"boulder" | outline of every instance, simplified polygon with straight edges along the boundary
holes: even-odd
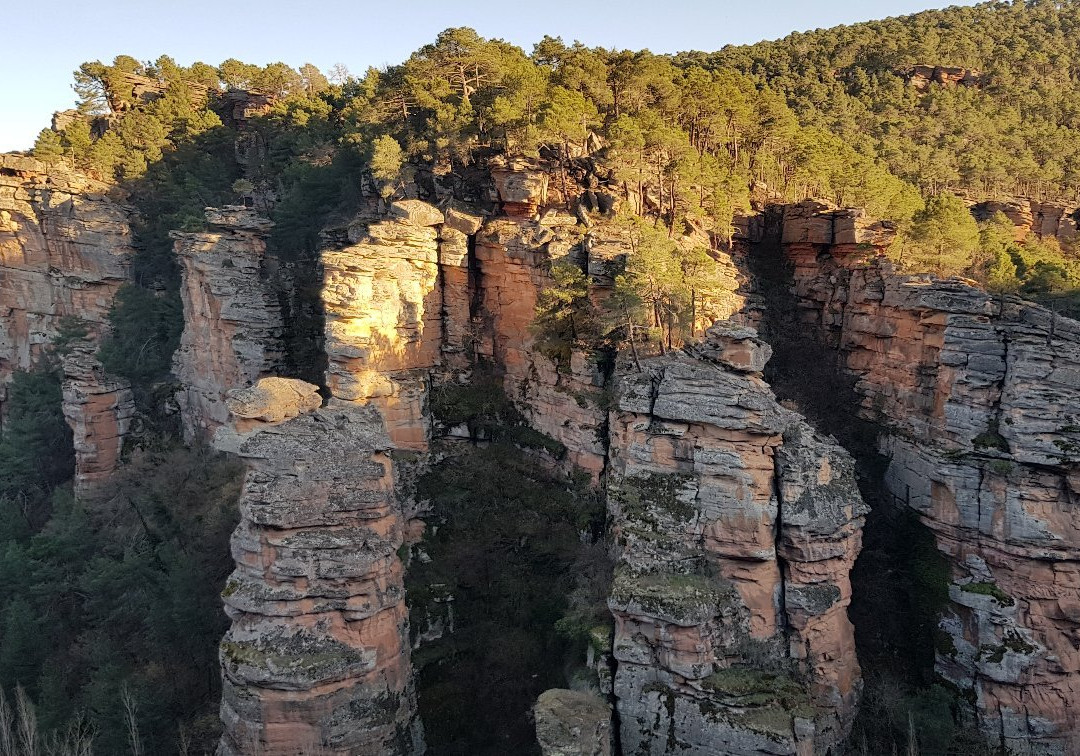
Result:
[[[612,752],[612,707],[599,696],[593,693],[561,689],[550,689],[540,695],[534,708],[537,737],[543,756],[609,756]]]
[[[226,393],[226,404],[231,414],[237,418],[257,420],[269,423],[277,423],[316,409],[320,406],[322,401],[317,386],[301,380],[277,377],[260,378],[252,387],[231,390]]]
[[[433,226],[440,225],[445,221],[443,213],[433,206],[420,200],[412,199],[394,201],[390,207],[390,216],[404,223],[417,226]]]
[[[699,357],[722,365],[737,372],[761,374],[773,351],[771,346],[759,338],[755,329],[728,321],[717,321],[707,330],[704,341],[687,346],[687,350]]]

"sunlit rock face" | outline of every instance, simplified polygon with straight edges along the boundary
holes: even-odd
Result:
[[[262,376],[275,372],[281,365],[284,352],[281,310],[265,272],[266,235],[273,224],[246,207],[207,208],[207,232],[171,232],[182,276],[181,295],[184,311],[184,328],[179,346],[173,357],[173,372],[182,386],[177,396],[186,440],[207,439],[228,420],[229,413],[224,400],[227,389],[246,387]]]
[[[987,220],[1001,212],[1013,226],[1014,240],[1021,241],[1033,237],[1042,240],[1054,239],[1063,244],[1072,244],[1077,236],[1077,219],[1080,212],[1076,206],[1053,201],[1041,201],[1024,197],[1017,197],[1009,200],[985,201],[975,202],[971,207],[972,215],[979,221]]]
[[[567,260],[579,254],[578,246],[583,242],[583,229],[573,224],[552,227],[530,220],[499,218],[486,222],[477,236],[475,255],[480,272],[478,286],[480,341],[477,346],[478,353],[503,371],[505,391],[534,427],[566,446],[569,462],[597,476],[603,468],[605,451],[602,429],[604,417],[600,399],[604,378],[595,359],[576,351],[565,364],[558,364],[535,349],[532,328],[539,292],[551,283],[550,266],[554,260]]]
[[[439,364],[444,337],[443,302],[439,263],[439,227],[444,215],[435,208],[416,199],[394,203],[392,217],[376,222],[359,221],[349,226],[344,244],[323,251],[324,284],[322,294],[326,319],[327,385],[333,396],[348,401],[376,404],[384,418],[392,441],[399,448],[426,449],[429,422],[424,411],[429,370]],[[462,268],[461,239],[453,239],[454,268]],[[461,335],[464,326],[459,324],[455,330]]]
[[[96,357],[97,345],[92,342],[81,342],[71,346],[62,361],[64,377],[62,387],[64,416],[73,433],[75,456],[74,492],[80,501],[92,498],[120,465],[124,439],[130,430],[135,411],[135,401],[128,380],[107,374]]]
[[[614,691],[625,753],[821,754],[844,739],[854,715],[862,682],[847,610],[851,595],[849,573],[860,548],[864,505],[856,488],[852,459],[832,441],[816,435],[798,416],[780,407],[758,372],[770,349],[744,329],[725,325],[687,351],[642,361],[641,373],[629,365],[617,375],[617,406],[611,414],[608,503],[620,556],[609,606],[616,618]]]
[[[590,298],[598,307],[609,294],[635,243],[629,230],[612,222],[597,222],[587,227],[562,209],[542,206],[538,218],[500,217],[486,221],[476,236],[477,294],[477,353],[502,370],[506,392],[531,425],[565,446],[567,462],[598,479],[605,465],[607,439],[604,430],[607,419],[605,391],[612,365],[605,364],[605,355],[574,350],[568,355],[557,359],[538,350],[533,325],[540,293],[552,284],[551,265],[568,263],[580,269],[587,279]],[[717,253],[715,262],[721,284],[710,301],[701,303],[702,325],[733,315],[744,304],[739,292],[744,276],[729,255]],[[687,247],[708,246],[708,237],[701,233],[677,239]]]
[[[241,521],[231,540],[236,567],[222,594],[232,625],[220,647],[224,686],[221,710],[224,732],[219,753],[280,755],[309,753],[369,756],[422,753],[423,743],[412,685],[401,563],[396,554],[404,537],[391,457],[392,445],[377,409],[332,399],[327,407],[317,410],[298,398],[315,396],[313,385],[279,379],[272,392],[264,380],[257,394],[233,394],[229,399],[243,423],[218,434],[245,462],[247,470],[240,502]],[[290,417],[283,422],[267,422],[265,418]]]
[[[896,498],[919,513],[951,565],[950,605],[939,625],[948,638],[938,652],[937,671],[972,696],[985,734],[1020,752],[1080,754],[1080,612],[1080,333],[1080,324],[1015,298],[992,296],[960,280],[896,275],[887,261],[863,261],[821,246],[812,264],[803,250],[794,249],[794,292],[801,317],[840,352],[862,398],[861,414],[884,428],[879,445],[890,461],[886,483]]]
[[[0,154],[0,409],[6,385],[14,371],[31,368],[59,330],[61,318],[79,318],[93,340],[99,337],[117,290],[127,278],[132,255],[131,208],[123,204],[123,196],[109,186],[69,171],[22,156]]]

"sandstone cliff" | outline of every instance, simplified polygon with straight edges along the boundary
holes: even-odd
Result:
[[[65,418],[72,429],[75,453],[75,471],[74,486],[76,497],[82,500],[92,495],[120,465],[124,439],[130,429],[135,412],[135,402],[129,381],[106,373],[95,355],[98,346],[91,342],[79,342],[63,358],[63,411]]]
[[[248,466],[240,503],[241,521],[231,541],[237,567],[222,593],[232,625],[221,645],[224,688],[221,712],[225,727],[220,752],[226,754],[410,754],[424,751],[411,679],[401,562],[395,553],[402,543],[402,518],[396,497],[390,440],[377,410],[333,400],[327,408],[311,410],[315,387],[298,381],[274,382],[230,397],[230,405],[246,421],[241,433],[219,432],[219,442],[234,449]],[[283,423],[260,420],[291,417]]]
[[[267,279],[264,262],[266,247],[265,237],[272,223],[248,208],[231,206],[206,209],[207,232],[173,232],[174,247],[182,272],[181,296],[184,310],[184,329],[173,359],[173,371],[181,386],[178,397],[186,440],[207,439],[229,418],[223,397],[228,389],[248,386],[260,377],[274,372],[280,367],[284,350],[282,342],[283,326],[279,304]]]
[[[617,408],[612,413],[608,502],[620,555],[610,605],[616,619],[614,688],[624,751],[634,753],[819,754],[842,741],[853,717],[861,684],[852,628],[845,611],[851,597],[848,573],[859,550],[864,505],[856,488],[851,458],[832,441],[816,435],[798,416],[778,406],[759,374],[770,351],[750,330],[718,324],[698,348],[643,362],[643,371],[619,375]]]
[[[61,318],[76,318],[86,326],[92,339],[100,335],[117,289],[126,280],[132,254],[131,209],[123,204],[123,197],[107,185],[27,157],[0,154],[0,409],[3,403],[4,389],[14,370],[29,369],[58,332]]]
[[[1080,538],[1075,519],[1080,503],[1080,324],[1015,298],[992,296],[961,281],[896,275],[887,261],[863,259],[838,248],[788,246],[786,252],[794,264],[794,298],[805,322],[840,353],[846,366],[857,378],[863,416],[881,426],[880,448],[890,461],[885,481],[897,500],[917,511],[951,564],[950,605],[939,626],[949,639],[938,653],[937,671],[973,697],[982,729],[993,740],[1026,752],[1080,754],[1080,724],[1074,704],[1080,695],[1080,656],[1075,645],[1080,629],[1080,583],[1077,579]]]
[[[230,368],[178,354],[177,367],[188,364],[190,386],[206,388],[187,405],[211,420],[221,415],[215,405],[230,386],[235,429],[218,431],[218,444],[237,449],[249,464],[240,524],[233,542],[238,568],[224,593],[234,625],[223,643],[225,752],[280,752],[316,744],[335,753],[408,752],[417,746],[400,562],[395,552],[416,505],[400,484],[411,467],[396,451],[425,452],[432,432],[428,391],[433,382],[468,380],[473,367],[486,362],[524,417],[567,449],[566,462],[590,472],[596,481],[610,471],[610,500],[622,546],[623,568],[610,603],[618,621],[615,687],[624,740],[663,753],[668,733],[694,750],[723,745],[747,754],[779,738],[786,752],[796,753],[843,738],[857,702],[860,678],[845,610],[851,595],[847,575],[858,548],[862,505],[852,485],[849,458],[776,405],[759,375],[769,348],[740,328],[717,326],[695,351],[649,360],[646,372],[625,374],[619,409],[609,417],[602,397],[609,377],[586,354],[572,353],[569,364],[557,364],[537,351],[531,327],[538,294],[550,282],[549,265],[565,259],[587,271],[595,296],[605,296],[629,244],[615,227],[589,223],[549,206],[541,178],[495,174],[504,216],[488,219],[453,206],[442,211],[415,199],[393,203],[383,219],[359,218],[343,230],[328,232],[322,257],[330,406],[307,415],[306,394],[280,390],[235,369],[237,319],[215,329],[230,336],[206,352]],[[225,319],[215,315],[213,281],[227,301],[238,290],[253,311],[259,302],[256,232],[241,235],[246,287],[198,258],[202,249],[213,262],[238,233],[178,235],[178,250],[185,259],[186,312],[196,313],[191,335]],[[741,275],[727,261],[730,284],[727,313],[734,312]],[[267,316],[246,316],[246,323],[266,324]],[[776,650],[776,669],[760,666]]]
[[[425,449],[428,438],[428,421],[423,412],[429,371],[440,363],[445,329],[462,334],[466,324],[443,322],[443,292],[440,282],[440,247],[438,226],[444,223],[443,213],[417,199],[394,203],[391,217],[377,222],[360,221],[349,226],[344,244],[323,250],[324,283],[322,296],[326,317],[327,384],[333,395],[347,401],[374,402],[384,416],[392,441],[403,448]],[[459,248],[453,249],[447,266],[458,270],[464,262]],[[460,246],[460,240],[450,237],[445,246]],[[453,308],[458,319],[467,314]]]

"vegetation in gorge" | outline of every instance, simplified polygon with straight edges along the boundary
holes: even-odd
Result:
[[[0,438],[0,578],[7,587],[0,601],[0,689],[9,693],[11,714],[37,726],[42,745],[55,738],[92,743],[95,753],[126,753],[133,731],[147,753],[172,753],[184,742],[192,749],[212,749],[219,727],[216,716],[220,685],[215,646],[226,627],[218,593],[230,568],[228,536],[235,524],[235,500],[239,492],[238,465],[204,450],[183,448],[168,439],[143,445],[91,508],[74,503],[70,485],[74,467],[73,434],[63,419],[57,353],[65,348],[61,337],[36,371],[16,374],[5,401],[6,418]],[[78,328],[66,323],[62,333],[77,337]]]
[[[94,753],[129,753],[133,723],[145,753],[176,753],[183,743],[194,752],[212,752],[220,726],[217,720],[220,680],[215,649],[227,625],[218,594],[231,567],[227,539],[235,524],[239,480],[237,464],[202,450],[189,450],[168,442],[159,448],[142,450],[131,459],[101,503],[91,508],[74,503],[68,484],[51,489],[45,523],[36,523],[15,515],[0,521],[0,577],[8,587],[0,603],[0,687],[12,694],[20,687],[32,701],[41,734],[56,733],[79,721],[92,734]],[[12,463],[5,447],[0,447],[0,466]],[[1,501],[8,516],[15,502],[5,496]]]
[[[611,568],[603,539],[603,505],[598,493],[583,483],[549,471],[534,457],[505,441],[464,449],[446,448],[449,456],[419,480],[418,497],[431,501],[424,540],[412,547],[406,576],[411,632],[419,637],[420,647],[414,654],[420,712],[431,754],[470,754],[539,753],[528,714],[538,694],[547,688],[588,685],[590,676],[582,666],[591,630],[611,623],[605,602],[610,586]]]

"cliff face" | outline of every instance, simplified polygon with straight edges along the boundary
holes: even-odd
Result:
[[[444,212],[414,200],[393,203],[386,218],[356,221],[343,231],[329,232],[323,255],[328,407],[306,414],[312,394],[245,377],[228,358],[237,352],[234,336],[211,349],[232,372],[217,370],[214,359],[187,363],[210,378],[186,381],[215,397],[236,386],[228,401],[235,425],[217,433],[218,445],[237,450],[248,462],[241,524],[233,538],[237,570],[223,593],[233,625],[222,646],[226,752],[286,753],[295,748],[328,748],[331,753],[409,753],[419,748],[401,572],[396,552],[415,507],[402,484],[411,466],[401,454],[427,451],[430,429],[428,386],[437,381],[464,380],[479,360],[501,375],[508,395],[535,427],[567,447],[567,461],[599,477],[611,471],[611,508],[621,538],[623,568],[610,603],[617,619],[615,680],[624,743],[636,742],[649,752],[662,753],[669,733],[693,750],[721,742],[742,753],[779,739],[786,753],[835,743],[845,734],[860,688],[847,614],[848,571],[858,550],[862,505],[851,483],[851,463],[835,446],[777,406],[759,376],[769,350],[745,330],[718,328],[693,352],[649,360],[644,373],[626,373],[619,408],[609,418],[601,394],[608,379],[594,361],[574,352],[566,366],[537,352],[531,328],[538,294],[549,283],[552,260],[566,259],[586,272],[598,298],[611,284],[629,242],[601,223],[592,227],[544,204],[543,181],[496,174],[496,187],[508,215],[485,219],[453,207]],[[220,262],[238,234],[178,235],[178,250],[186,260],[186,309],[203,331],[224,320],[217,297],[252,290],[260,247],[250,232],[240,239],[249,287],[221,286]],[[740,277],[728,263],[733,297]],[[779,663],[763,670],[761,663],[775,653]],[[258,290],[241,300],[258,303]]]
[[[481,339],[477,352],[504,370],[504,389],[532,425],[566,446],[570,463],[598,476],[604,465],[603,411],[598,398],[604,380],[596,363],[575,352],[567,365],[557,365],[533,348],[534,339],[531,329],[539,293],[551,280],[549,270],[551,261],[567,257],[574,246],[582,242],[582,232],[570,216],[569,223],[550,225],[524,218],[495,219],[485,223],[476,240],[476,258],[479,268]]]
[[[1003,213],[1013,225],[1016,240],[1020,242],[1030,235],[1042,239],[1056,239],[1059,243],[1068,244],[1075,241],[1077,234],[1077,218],[1080,210],[1075,206],[1020,197],[1009,201],[984,201],[975,203],[971,208],[973,216],[980,221],[988,219],[997,213]]]
[[[236,449],[248,462],[240,524],[232,540],[237,569],[223,593],[233,624],[221,647],[225,686],[221,715],[226,726],[221,749],[227,753],[415,754],[424,751],[412,682],[402,562],[397,555],[413,503],[401,490],[399,452],[426,450],[430,423],[425,410],[430,371],[440,363],[445,338],[438,238],[444,215],[423,202],[395,202],[390,219],[352,224],[343,240],[322,252],[329,406],[310,412],[319,402],[313,386],[269,378],[248,389],[238,382],[227,403],[237,422],[216,434],[219,447]],[[460,267],[459,255],[446,265]]]
[[[570,263],[586,275],[591,299],[599,304],[609,293],[634,244],[630,231],[599,212],[590,217],[590,207],[597,211],[611,205],[602,194],[582,188],[568,197],[577,213],[565,212],[564,197],[549,197],[550,178],[529,163],[499,164],[492,173],[505,216],[486,221],[476,237],[475,254],[480,307],[478,352],[503,370],[505,391],[532,426],[566,446],[568,461],[598,479],[606,462],[604,388],[608,378],[602,356],[573,350],[566,361],[557,363],[537,349],[532,329],[539,294],[552,283],[550,268],[553,263]],[[738,293],[744,276],[728,255],[716,255],[722,284],[708,305],[714,317],[727,318],[736,313],[744,302]],[[710,245],[706,234],[679,239],[686,247]]]
[[[1012,748],[1049,753],[1080,754],[1080,722],[1074,704],[1080,694],[1080,614],[1078,510],[1080,506],[1080,324],[1012,297],[997,298],[959,281],[896,275],[887,262],[864,262],[840,250],[817,248],[827,254],[811,264],[805,249],[787,249],[794,266],[794,293],[803,318],[839,351],[848,369],[857,376],[863,416],[884,427],[879,444],[890,462],[885,482],[896,498],[919,513],[951,565],[950,605],[939,626],[948,637],[936,660],[939,673],[973,695],[984,733]]]
[[[424,413],[429,371],[439,364],[444,337],[442,289],[440,285],[440,248],[438,227],[445,221],[442,213],[424,202],[413,200],[393,204],[394,216],[378,223],[361,222],[349,226],[346,245],[323,251],[324,285],[322,295],[326,316],[327,385],[334,396],[350,401],[372,402],[381,410],[394,444],[402,448],[426,449],[429,422]],[[460,267],[460,253],[455,253],[453,267]]]
[[[619,375],[617,408],[612,413],[608,502],[620,555],[610,605],[616,620],[614,654],[617,664],[614,683],[624,751],[650,753],[810,754],[823,752],[843,739],[853,717],[861,685],[852,629],[845,610],[850,600],[849,572],[859,549],[864,506],[855,486],[852,461],[833,441],[819,437],[796,415],[779,407],[759,373],[771,351],[748,330],[717,324],[703,344],[685,353],[645,360],[642,371]]]
[[[116,292],[127,277],[132,254],[131,210],[104,184],[30,158],[0,154],[0,408],[3,402],[4,388],[15,370],[30,368],[58,331],[62,317],[82,319],[93,339],[100,335]]]
[[[129,381],[106,373],[95,355],[98,346],[91,342],[83,342],[73,346],[63,359],[63,413],[73,432],[75,455],[74,489],[77,498],[84,499],[93,495],[100,485],[107,481],[120,464],[124,438],[130,429],[135,412],[135,402]]]
[[[378,411],[334,400],[324,409],[310,409],[315,387],[296,381],[277,381],[230,398],[230,406],[245,423],[241,434],[218,433],[248,465],[240,505],[241,521],[231,540],[236,567],[222,594],[232,625],[220,647],[224,686],[221,713],[225,727],[220,752],[226,754],[412,754],[424,750],[411,683],[401,562],[395,553],[402,543],[402,520],[395,495],[391,445]],[[292,416],[282,424],[264,419]]]
[[[248,208],[232,206],[206,209],[208,231],[196,233],[173,232],[174,247],[182,272],[181,296],[184,310],[184,328],[179,346],[173,357],[173,371],[182,386],[176,398],[181,409],[185,439],[208,438],[229,419],[224,400],[227,389],[247,386],[280,367],[284,350],[282,342],[283,326],[279,304],[267,280],[264,262],[265,236],[272,224]]]

